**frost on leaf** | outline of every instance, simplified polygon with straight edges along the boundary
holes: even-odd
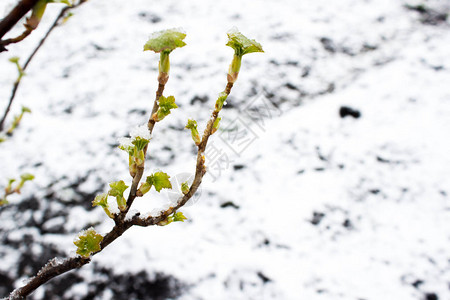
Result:
[[[157,192],[160,192],[162,188],[170,189],[173,187],[172,186],[169,179],[171,177],[166,174],[167,173],[161,172],[157,172],[152,175],[147,177],[146,182],[149,184],[154,186]]]
[[[237,28],[232,28],[227,34],[229,39],[226,45],[229,46],[234,49],[237,56],[241,56],[249,53],[258,52],[264,52],[260,43],[257,42],[253,39],[251,40],[246,37],[237,30]]]
[[[77,247],[77,249],[76,253],[86,258],[87,258],[93,253],[97,252],[101,250],[100,244],[103,239],[103,236],[97,233],[93,227],[81,232],[74,241],[74,243]]]
[[[107,193],[103,193],[98,195],[97,195],[93,201],[92,200],[92,205],[95,206],[108,207],[108,203],[107,201],[108,195]]]
[[[183,41],[186,36],[182,29],[178,29],[174,28],[153,33],[149,40],[148,40],[144,46],[144,51],[149,50],[153,51],[156,53],[165,52],[169,53],[178,47],[182,47],[187,44]]]

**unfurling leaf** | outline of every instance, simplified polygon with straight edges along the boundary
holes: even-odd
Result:
[[[172,112],[169,110],[174,109],[179,107],[175,104],[175,100],[174,96],[171,96],[167,97],[161,96],[159,99],[159,108],[154,118],[156,122],[163,120],[166,116],[170,114]]]
[[[249,53],[258,52],[264,52],[261,45],[253,39],[251,40],[246,37],[241,33],[239,32],[237,28],[232,28],[227,34],[229,39],[226,45],[232,47],[235,51],[235,55],[243,57],[242,56]]]
[[[87,258],[93,253],[97,252],[101,250],[100,244],[103,239],[103,236],[97,233],[93,227],[81,232],[78,236],[74,241],[74,243],[77,247],[77,249],[76,253],[86,258]]]
[[[188,220],[187,219],[183,214],[182,212],[176,212],[173,216],[173,221],[175,222],[179,221],[184,222],[184,220]]]
[[[124,192],[128,187],[124,182],[123,180],[115,182],[109,184],[111,188],[108,193],[111,196],[116,197],[118,208],[123,212],[126,208],[126,201],[123,195]]]
[[[103,208],[105,212],[110,218],[114,218],[114,215],[110,212],[108,202],[108,195],[107,193],[104,193],[97,195],[93,201],[92,200],[92,205],[95,206],[99,206]]]
[[[189,119],[187,124],[185,128],[191,130],[191,134],[194,141],[196,145],[199,145],[201,141],[200,135],[197,129],[197,123],[195,120]]]

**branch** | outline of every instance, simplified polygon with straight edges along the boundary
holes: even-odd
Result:
[[[44,36],[27,59],[22,69],[24,71],[26,70],[31,61],[42,46],[45,42],[53,30],[60,25],[60,22],[64,17],[69,10],[76,8],[86,2],[88,0],[81,0],[77,3],[70,7],[68,6],[63,8],[58,15],[53,23],[48,30]],[[20,85],[21,79],[20,77],[14,84],[9,101],[2,118],[0,121],[0,131],[3,131],[5,121],[10,110],[18,89]],[[0,24],[1,27],[1,24],[3,21]],[[1,44],[0,47],[1,48]]]
[[[22,0],[15,6],[9,14],[0,21],[0,41],[5,34],[9,32],[20,19],[24,17],[35,5],[39,0]],[[7,50],[2,46],[4,45],[0,45],[0,52]]]

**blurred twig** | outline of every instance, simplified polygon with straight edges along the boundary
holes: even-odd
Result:
[[[62,9],[51,26],[50,26],[48,30],[44,36],[37,45],[33,51],[27,59],[22,69],[24,71],[26,70],[31,61],[44,43],[47,39],[52,31],[61,24],[65,17],[67,12],[81,5],[88,0],[80,0],[76,3],[71,6],[67,6]],[[11,95],[3,116],[0,122],[0,131],[3,131],[5,121],[10,109],[13,102],[21,81],[20,77],[14,84]],[[1,48],[0,51],[1,53]]]

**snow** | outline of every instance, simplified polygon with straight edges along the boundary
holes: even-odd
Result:
[[[95,195],[107,191],[109,182],[123,180],[130,185],[127,156],[116,148],[118,137],[149,135],[146,124],[154,102],[159,55],[141,50],[150,33],[179,26],[187,29],[186,46],[171,53],[171,74],[163,95],[174,95],[179,108],[156,124],[149,147],[144,178],[158,170],[169,173],[174,190],[149,193],[135,200],[132,210],[144,216],[155,216],[181,198],[179,185],[195,173],[197,147],[193,144],[189,130],[183,129],[189,116],[198,121],[199,130],[205,127],[220,90],[224,89],[233,50],[225,45],[229,28],[235,26],[246,36],[261,43],[265,52],[244,56],[239,77],[221,113],[221,128],[211,137],[205,153],[208,171],[193,202],[180,210],[189,220],[164,226],[131,229],[93,258],[92,263],[73,273],[82,275],[84,283],[74,282],[60,298],[82,299],[97,286],[99,268],[112,269],[114,274],[165,273],[186,285],[178,299],[426,299],[426,294],[450,300],[450,223],[450,155],[450,90],[450,36],[448,20],[435,25],[423,24],[423,15],[404,6],[422,4],[448,14],[450,6],[446,1],[291,1],[167,1],[148,5],[148,1],[94,0],[82,5],[65,25],[55,30],[27,70],[11,112],[16,115],[22,105],[32,108],[13,135],[0,145],[0,188],[11,178],[27,172],[35,175],[1,212],[0,274],[13,279],[15,288],[46,263],[49,245],[58,249],[57,257],[74,253],[73,239],[77,233],[92,226],[104,235],[114,225],[101,208],[91,206]],[[22,43],[11,47],[0,59],[0,99],[8,99],[17,69],[6,60],[13,55],[25,58],[63,5],[52,4],[37,31]],[[97,299],[116,299],[115,289],[108,287],[97,292]],[[343,106],[359,111],[360,118],[338,115]],[[7,11],[15,1],[1,1],[0,12]],[[32,299],[45,299],[44,289],[37,290]],[[114,197],[109,197],[111,212],[118,212]],[[20,258],[31,252],[30,262]],[[0,100],[0,111],[7,104]]]

